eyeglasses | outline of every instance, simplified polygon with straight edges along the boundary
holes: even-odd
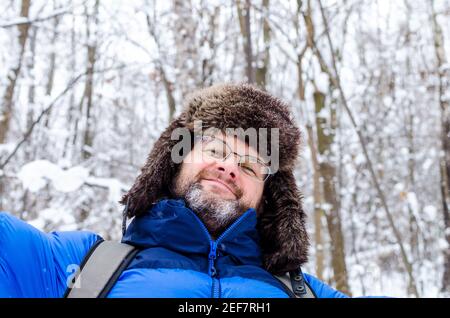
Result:
[[[267,180],[271,173],[270,167],[259,159],[253,156],[245,155],[240,155],[237,153],[232,151],[232,148],[224,141],[218,138],[211,136],[205,135],[201,137],[201,149],[203,153],[212,158],[217,159],[224,161],[232,154],[239,159],[238,164],[241,172],[255,180],[262,182]]]

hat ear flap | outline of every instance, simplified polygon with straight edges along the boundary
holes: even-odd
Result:
[[[146,212],[157,200],[170,195],[170,188],[172,181],[177,169],[177,165],[171,157],[173,148],[180,140],[171,140],[172,132],[177,128],[181,128],[185,127],[185,123],[184,116],[181,116],[170,124],[155,143],[150,153],[147,158],[146,162],[132,187],[122,198],[120,203],[126,206],[126,215],[130,218],[134,216],[138,216]]]
[[[267,200],[262,214],[259,221],[259,229],[263,251],[263,259],[264,267],[269,271],[273,273],[282,273],[295,270],[307,261],[309,244],[309,240],[305,225],[306,216],[302,207],[302,196],[296,185],[292,171],[282,171],[280,170],[269,179],[265,189],[264,195]]]

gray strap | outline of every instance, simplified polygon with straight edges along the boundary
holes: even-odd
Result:
[[[276,278],[282,282],[292,293],[297,298],[316,298],[316,297],[314,293],[311,289],[309,285],[305,282],[304,286],[305,290],[300,292],[296,290],[294,290],[292,285],[293,285],[292,279],[289,274],[289,273],[284,274],[286,275],[277,275]]]
[[[68,294],[66,298],[95,298],[99,296],[109,281],[116,271],[121,265],[123,261],[134,249],[134,247],[129,245],[116,242],[104,241],[98,245],[96,249],[92,253],[79,274],[76,278],[74,285]]]

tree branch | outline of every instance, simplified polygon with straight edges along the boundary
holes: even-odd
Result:
[[[45,115],[49,113],[57,101],[62,97],[81,79],[89,73],[83,72],[71,80],[63,91],[44,109],[33,123],[31,124],[29,128],[25,133],[20,142],[16,145],[14,149],[0,165],[0,170],[3,170],[6,165],[7,165],[17,152],[20,148],[31,135],[36,125],[43,119]],[[94,73],[103,73],[109,71],[124,68],[129,66],[127,65],[120,65],[122,66],[111,68],[107,68]]]
[[[29,18],[18,18],[14,21],[7,22],[2,24],[0,24],[0,28],[9,28],[22,25],[30,25],[37,22],[40,22],[52,19],[59,16],[69,13],[71,13],[72,8],[71,7],[63,9],[59,10],[58,10],[54,12],[53,13],[43,17]]]

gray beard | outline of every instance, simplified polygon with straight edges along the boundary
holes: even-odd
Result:
[[[187,204],[202,220],[208,229],[211,235],[216,238],[241,215],[241,206],[237,200],[228,200],[215,197],[204,191],[203,186],[199,183],[194,183],[190,185],[185,194],[185,199]]]

